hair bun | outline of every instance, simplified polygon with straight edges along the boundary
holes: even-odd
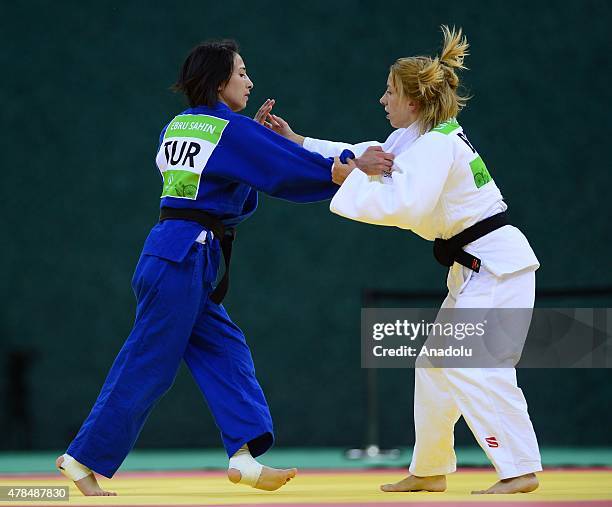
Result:
[[[439,93],[440,87],[445,82],[445,72],[438,58],[433,59],[429,59],[429,61],[417,74],[417,79],[419,90],[423,98],[429,100],[435,97]]]

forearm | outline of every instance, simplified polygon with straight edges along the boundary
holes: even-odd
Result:
[[[360,171],[356,170],[351,172],[338,191],[330,204],[330,211],[349,219],[376,225],[395,226],[408,229],[418,221],[418,212],[414,196],[408,195],[401,186],[394,182],[390,184],[384,184],[373,182]]]
[[[319,153],[325,157],[338,157],[345,150],[350,150],[356,157],[360,157],[370,146],[381,146],[377,141],[371,141],[354,144],[324,140],[310,137],[306,137],[303,141],[304,148],[314,152]]]
[[[352,171],[335,196],[331,204],[331,211],[351,219],[375,224],[396,226],[401,228],[410,229],[416,226],[433,211],[441,195],[453,161],[452,154],[452,146],[444,140],[428,138],[422,141],[395,160],[395,167],[390,180],[385,183],[373,182],[360,171]]]
[[[250,120],[232,122],[223,136],[225,160],[215,159],[215,166],[223,177],[241,182],[269,195],[296,202],[310,202],[328,199],[333,196],[338,187],[331,181],[331,171],[333,160],[304,149],[299,143],[278,135]]]

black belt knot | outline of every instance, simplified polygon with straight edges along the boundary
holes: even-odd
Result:
[[[482,264],[480,259],[464,251],[462,247],[510,223],[506,212],[502,212],[476,223],[454,236],[446,240],[439,238],[435,239],[433,248],[434,256],[439,263],[450,268],[455,261],[456,262],[478,273]]]
[[[236,235],[236,228],[228,228],[216,217],[201,210],[163,207],[160,212],[160,222],[169,219],[177,219],[182,220],[195,221],[214,234],[219,240],[224,259],[225,267],[225,271],[223,276],[216,288],[210,294],[210,300],[217,304],[221,304],[229,288],[229,277],[232,245]]]

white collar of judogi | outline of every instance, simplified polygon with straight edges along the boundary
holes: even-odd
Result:
[[[419,125],[416,121],[407,127],[398,129],[392,133],[383,145],[383,149],[388,152],[392,152],[401,146],[410,145],[420,136],[419,129]]]

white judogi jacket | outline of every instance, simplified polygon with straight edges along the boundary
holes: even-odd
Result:
[[[370,177],[358,170],[352,171],[331,201],[330,211],[350,219],[377,225],[393,226],[411,230],[425,239],[432,241],[436,238],[448,239],[477,222],[507,209],[500,192],[479,155],[470,143],[456,120],[451,119],[421,136],[416,122],[407,128],[396,129],[384,143],[368,142],[353,145],[309,138],[305,138],[303,147],[327,157],[338,156],[345,149],[350,149],[358,157],[370,146],[382,146],[383,150],[395,154],[393,172],[382,177]],[[483,267],[498,277],[530,268],[537,270],[539,263],[525,236],[515,227],[507,225],[465,246],[464,250],[481,259]],[[454,271],[467,270],[455,262],[449,274],[449,282]]]

